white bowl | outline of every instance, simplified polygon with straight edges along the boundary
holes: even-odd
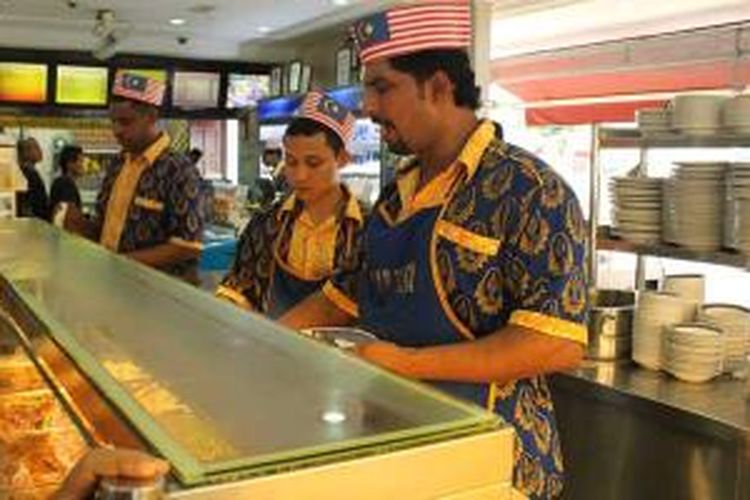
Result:
[[[713,133],[720,128],[722,121],[722,107],[726,97],[721,95],[705,94],[688,94],[676,96],[672,102],[672,126],[682,132],[689,133],[692,135],[707,135]]]

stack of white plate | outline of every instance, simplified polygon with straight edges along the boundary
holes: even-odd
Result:
[[[742,135],[750,135],[750,94],[741,94],[725,101],[723,105],[722,116],[722,127],[733,134]]]
[[[727,97],[720,95],[697,94],[688,94],[675,97],[672,102],[672,127],[681,134],[696,136],[714,135],[719,132],[722,124],[722,107]]]
[[[669,178],[665,180],[662,186],[662,241],[669,243],[676,243],[678,220],[679,222],[676,206],[676,179]]]
[[[665,329],[664,342],[664,369],[677,378],[689,382],[705,382],[721,374],[723,363],[723,350],[721,330],[713,326],[700,323],[685,323],[670,326]]]
[[[696,312],[700,306],[705,302],[705,276],[700,274],[675,274],[671,275],[665,275],[662,290],[666,292],[675,294],[682,299],[693,304]]]
[[[621,177],[612,179],[611,189],[613,204],[613,233],[617,236],[638,243],[655,243],[661,240],[662,179],[639,177]]]
[[[674,242],[689,249],[705,252],[718,250],[722,245],[722,240],[724,185],[724,177],[727,164],[719,162],[684,162],[679,164],[674,177],[674,212],[677,218],[675,226]]]
[[[750,163],[732,163],[727,167],[725,185],[724,246],[735,249],[744,253],[750,255]]]
[[[646,368],[657,370],[662,367],[662,350],[664,327],[693,320],[694,305],[681,299],[677,295],[665,292],[654,292],[648,291],[640,294],[634,320],[632,357],[634,361]]]
[[[644,108],[646,109],[637,110],[636,115],[639,130],[644,135],[650,135],[667,133],[671,131],[671,111],[667,108]]]
[[[727,304],[706,304],[700,309],[699,320],[705,323],[711,324],[721,329],[723,333],[724,355],[724,370],[729,373],[743,374],[747,370],[748,354],[750,347],[750,310],[737,305]]]

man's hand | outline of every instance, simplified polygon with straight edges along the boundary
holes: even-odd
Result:
[[[77,500],[87,498],[93,493],[100,479],[107,477],[117,477],[148,480],[161,477],[169,472],[169,463],[136,450],[98,448],[91,451],[82,458],[71,471],[63,485],[54,497],[55,500]]]
[[[407,348],[401,347],[395,344],[387,342],[378,341],[360,344],[356,347],[355,351],[358,356],[370,362],[388,370],[403,376],[409,377],[413,377],[410,360],[410,353],[414,350]]]

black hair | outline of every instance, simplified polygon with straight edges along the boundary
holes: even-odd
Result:
[[[187,154],[193,164],[196,164],[202,158],[204,153],[201,149],[197,148],[191,148]]]
[[[341,138],[329,127],[315,120],[303,117],[296,117],[289,124],[285,132],[284,137],[303,136],[311,137],[320,133],[324,134],[327,144],[337,155],[346,148]]]
[[[58,165],[63,175],[68,175],[68,164],[76,160],[79,156],[83,154],[83,150],[81,147],[74,145],[65,145],[62,149],[59,154],[58,161]]]
[[[130,103],[135,109],[138,113],[142,115],[154,113],[158,116],[159,114],[160,107],[151,104],[136,100],[120,96],[114,95],[111,98],[111,104],[120,103]]]
[[[459,49],[435,49],[422,51],[394,57],[389,59],[390,66],[397,71],[408,74],[418,82],[423,83],[439,71],[443,71],[454,85],[454,98],[456,106],[477,110],[480,106],[480,95],[481,89],[476,85],[475,76],[467,52]]]

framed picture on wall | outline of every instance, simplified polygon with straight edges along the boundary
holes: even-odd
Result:
[[[309,65],[303,65],[302,70],[300,81],[300,92],[304,93],[309,91],[310,89],[312,77],[312,67]]]
[[[344,47],[337,51],[336,58],[336,85],[339,86],[349,85],[351,82],[352,57],[353,53],[351,47]]]
[[[302,62],[298,61],[292,61],[288,66],[288,90],[290,94],[299,93],[301,90]]]
[[[272,96],[277,96],[281,95],[282,91],[282,67],[277,66],[277,67],[272,68],[271,73],[269,93]]]

